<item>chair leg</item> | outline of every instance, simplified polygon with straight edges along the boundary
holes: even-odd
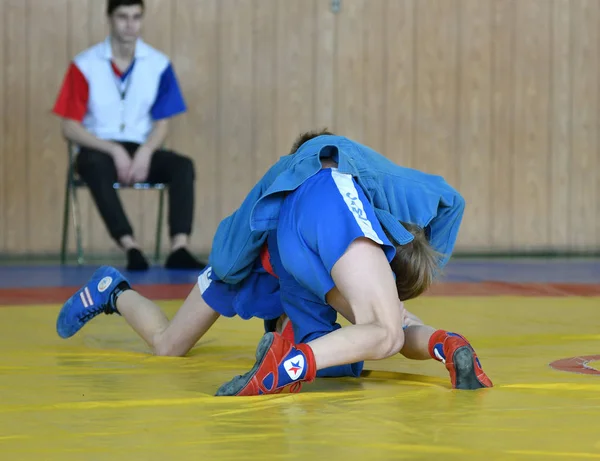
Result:
[[[75,230],[76,238],[77,257],[77,261],[78,265],[82,265],[84,262],[84,258],[82,242],[82,228],[80,212],[77,195],[75,186],[72,188],[73,198],[72,202],[73,208],[73,218]]]
[[[61,247],[61,265],[65,265],[67,258],[67,250],[69,230],[69,211],[70,205],[71,183],[69,179],[67,179],[65,194],[64,208],[63,219],[62,240]]]
[[[164,188],[159,191],[159,205],[157,223],[155,251],[154,259],[157,264],[159,263],[160,253],[160,249],[162,237],[163,218],[164,198]]]

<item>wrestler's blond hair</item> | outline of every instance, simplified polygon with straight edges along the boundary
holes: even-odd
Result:
[[[418,297],[428,289],[433,282],[435,277],[440,271],[439,262],[440,264],[441,254],[434,250],[429,243],[423,229],[413,224],[405,223],[401,223],[414,237],[413,241],[405,245],[396,245],[396,254],[390,265],[396,277],[396,284],[399,300],[404,301]]]

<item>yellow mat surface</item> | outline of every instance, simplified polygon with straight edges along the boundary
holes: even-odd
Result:
[[[496,388],[479,391],[452,391],[444,365],[433,361],[415,362],[399,357],[366,364],[367,376],[359,379],[320,379],[299,394],[246,398],[218,398],[212,396],[220,384],[252,367],[255,347],[262,333],[262,322],[221,319],[186,358],[153,358],[145,345],[118,316],[100,316],[69,341],[58,338],[53,327],[60,306],[25,306],[0,308],[0,344],[3,355],[0,364],[0,459],[5,461],[38,460],[297,460],[379,460],[396,459],[435,460],[600,459],[600,374],[579,374],[552,369],[548,364],[561,358],[600,355],[600,298],[494,298],[426,297],[411,303],[408,308],[432,325],[459,332],[470,338]],[[161,304],[171,315],[179,303],[170,302]],[[585,366],[600,368],[593,360]]]

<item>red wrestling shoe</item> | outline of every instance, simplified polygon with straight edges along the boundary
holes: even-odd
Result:
[[[216,396],[246,396],[284,393],[282,392],[296,393],[300,391],[303,382],[312,382],[316,375],[316,366],[313,351],[307,344],[294,345],[291,341],[284,339],[280,334],[271,332],[264,335],[257,348],[256,355],[256,363],[248,373],[234,378],[220,387],[217,392]]]
[[[468,390],[494,387],[491,381],[482,369],[481,364],[474,350],[470,344],[463,336],[441,330],[437,330],[432,336],[429,342],[429,352],[433,358],[444,363],[450,374],[451,382],[453,388],[458,389]]]

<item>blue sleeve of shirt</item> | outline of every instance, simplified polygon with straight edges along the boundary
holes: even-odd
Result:
[[[159,120],[169,118],[186,111],[186,106],[172,65],[170,63],[163,72],[160,79],[157,97],[151,109],[151,115],[154,120]]]
[[[465,201],[461,195],[455,194],[452,206],[445,206],[440,208],[436,217],[429,223],[430,239],[430,244],[434,249],[442,254],[440,268],[444,267],[450,258],[455,245],[465,208]]]

